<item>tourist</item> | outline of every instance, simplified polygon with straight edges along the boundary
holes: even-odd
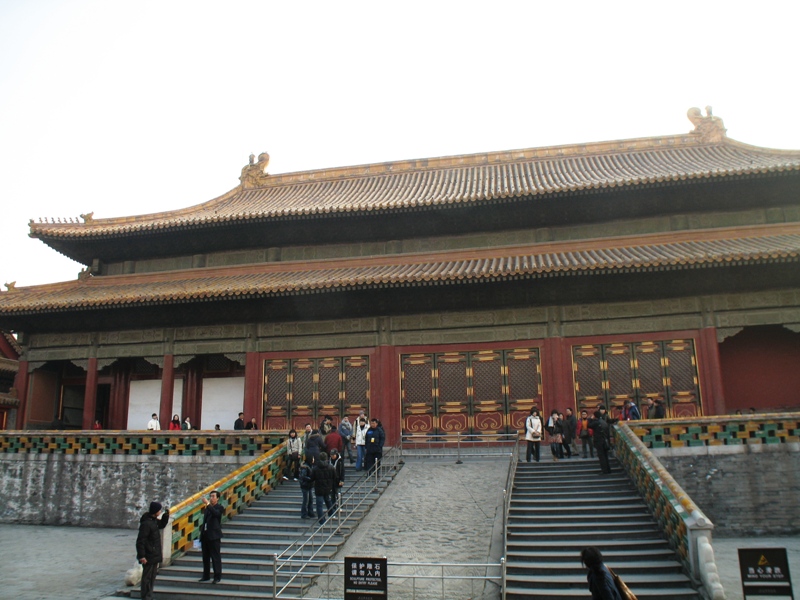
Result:
[[[331,515],[333,511],[333,505],[332,496],[334,489],[336,475],[334,469],[328,461],[328,454],[322,451],[319,456],[319,461],[316,462],[311,472],[311,478],[314,483],[314,487],[316,498],[316,509],[320,524],[324,524],[326,520],[326,513],[323,508],[323,502],[327,511],[327,516]]]
[[[343,452],[344,440],[336,428],[331,421],[331,429],[324,439],[325,448],[330,457],[333,450],[336,449],[340,454]]]
[[[646,406],[647,410],[645,419],[655,419],[655,403],[652,397],[648,397],[646,400]]]
[[[159,564],[163,560],[162,551],[162,541],[161,530],[165,528],[169,521],[169,511],[162,509],[162,503],[155,501],[150,503],[148,512],[142,515],[139,526],[139,530],[136,542],[137,561],[143,566],[140,597],[144,600],[152,600],[154,586]]]
[[[592,600],[622,600],[610,571],[604,564],[601,552],[595,547],[587,547],[582,550],[581,555],[581,562],[588,570],[587,579],[589,586],[589,590],[592,595]]]
[[[257,422],[255,417],[252,417],[250,421],[247,424],[245,428],[247,430],[258,430],[258,427]]]
[[[563,440],[562,427],[558,425],[559,419],[559,415],[558,411],[554,409],[551,414],[545,427],[545,429],[548,435],[548,442],[550,446],[552,456],[554,462],[557,462],[559,458],[563,458],[562,438]]]
[[[566,453],[566,458],[569,459],[572,457],[571,444],[571,440],[574,435],[574,430],[571,435],[569,431],[569,426],[565,418],[564,413],[559,413],[559,419],[556,426],[557,430],[562,434],[562,441],[560,451],[560,458],[564,458],[564,453]]]
[[[323,439],[323,441],[326,437],[334,428],[332,424],[332,419],[329,415],[325,415],[319,427],[319,432]]]
[[[168,429],[171,431],[177,431],[181,430],[181,425],[180,418],[178,414],[174,414],[169,424]]]
[[[365,462],[365,449],[367,425],[366,418],[360,416],[356,424],[355,436],[356,452],[356,471],[360,471],[363,470]]]
[[[320,454],[325,451],[325,446],[322,437],[317,430],[312,430],[310,434],[306,440],[304,449],[306,458],[309,463],[310,464],[319,460]]]
[[[594,418],[589,420],[588,425],[593,431],[593,443],[597,453],[602,473],[607,474],[611,472],[609,461],[609,454],[610,446],[608,430],[610,425],[603,417],[602,412],[598,409],[594,414]]]
[[[221,428],[219,424],[215,424],[214,430],[216,431],[220,431],[221,429]]]
[[[203,574],[200,582],[210,581],[211,568],[213,564],[213,583],[219,583],[222,575],[221,556],[221,540],[222,536],[221,519],[224,513],[224,508],[219,503],[220,493],[215,490],[210,493],[208,498],[203,497],[204,507],[200,508],[205,512],[200,536],[202,551]]]
[[[338,431],[343,440],[344,448],[347,454],[349,462],[352,466],[354,462],[351,444],[353,432],[353,427],[347,416],[344,416],[339,426]],[[341,458],[345,458],[343,454]]]
[[[312,464],[303,460],[299,472],[299,483],[302,494],[301,519],[317,517],[314,510],[314,500],[312,492],[314,485],[311,475]]]
[[[666,412],[663,400],[657,399],[655,402],[655,412],[652,418],[658,419],[662,419],[666,417]]]
[[[640,420],[641,416],[639,409],[631,399],[626,399],[624,403],[623,414],[621,419],[625,421]]]
[[[365,436],[365,454],[366,460],[365,469],[370,473],[374,466],[376,470],[380,465],[385,438],[385,433],[378,419],[372,418],[370,421],[370,426],[367,430]]]
[[[244,430],[245,428],[244,418],[244,414],[245,413],[242,412],[238,413],[238,418],[235,420],[234,425],[234,430]]]
[[[95,420],[92,430],[102,430],[103,428],[102,424],[101,424],[100,420]]]
[[[153,430],[157,431],[162,429],[161,428],[158,416],[156,413],[153,413],[150,420],[147,425],[147,430]]]
[[[338,496],[343,488],[345,480],[345,476],[344,461],[339,452],[335,448],[330,455],[330,463],[334,470],[336,477],[334,484],[334,489],[332,493],[334,510],[338,509]]]
[[[570,457],[573,454],[578,455],[578,449],[576,444],[577,432],[577,419],[573,411],[569,406],[566,410],[566,418],[564,419],[565,437],[565,442],[569,442],[571,449]],[[566,438],[567,434],[569,437],[568,441]]]
[[[589,458],[589,453],[593,459],[594,457],[594,448],[592,442],[592,431],[589,425],[588,411],[582,409],[580,421],[578,419],[577,430],[577,437],[581,440],[582,448],[582,456],[584,459]]]
[[[526,458],[526,462],[530,463],[533,459],[536,463],[540,462],[540,448],[542,435],[543,431],[542,422],[540,417],[538,407],[531,407],[530,415],[527,417],[525,425],[525,438],[527,442]]]
[[[181,429],[184,430],[188,431],[192,430],[192,427],[189,416],[186,416],[182,424]]]
[[[295,482],[298,480],[299,465],[302,448],[301,440],[297,437],[297,433],[295,429],[291,429],[289,432],[289,436],[286,441],[286,450],[287,464],[283,479],[288,481],[290,474]]]

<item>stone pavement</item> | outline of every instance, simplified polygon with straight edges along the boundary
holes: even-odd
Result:
[[[451,459],[407,459],[405,465],[337,557],[352,556],[386,556],[391,563],[411,562],[420,563],[498,563],[502,554],[502,494],[507,471],[507,458],[464,458],[464,464],[458,465]],[[24,600],[107,599],[124,587],[123,573],[134,564],[136,530],[0,524],[0,598],[14,598]],[[800,582],[800,537],[722,538],[714,538],[715,555],[728,600],[742,600],[737,548],[786,547],[789,554],[791,574],[796,582]],[[417,600],[431,598],[496,600],[500,596],[496,584],[464,580],[465,570],[447,569],[446,574],[455,578],[447,581],[443,596],[440,580],[418,580],[414,582]],[[399,583],[392,598],[411,598],[411,579]],[[341,597],[341,578],[330,584],[332,597]],[[474,575],[486,574],[477,568]],[[325,590],[324,577],[319,586]]]

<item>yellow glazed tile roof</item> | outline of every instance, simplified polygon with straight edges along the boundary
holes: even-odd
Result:
[[[438,253],[413,254],[297,262],[268,263],[227,268],[204,268],[181,271],[86,278],[71,282],[19,288],[0,293],[0,315],[132,305],[159,304],[202,300],[276,296],[356,289],[455,283],[617,272],[663,270],[800,260],[800,224],[779,224],[744,228],[692,231],[631,237],[610,238]]]
[[[278,219],[312,215],[393,211],[418,207],[457,204],[477,204],[499,198],[531,197],[588,190],[800,170],[800,151],[771,150],[747,145],[727,138],[718,117],[693,117],[690,110],[690,118],[698,127],[688,134],[682,135],[552,147],[374,164],[277,175],[263,174],[262,163],[246,166],[243,171],[242,184],[218,198],[185,209],[146,215],[105,219],[86,218],[85,222],[53,220],[30,224],[30,236],[46,238],[92,238],[252,220]]]

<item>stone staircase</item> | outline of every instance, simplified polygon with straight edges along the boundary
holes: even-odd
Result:
[[[565,600],[590,598],[585,570],[580,561],[580,552],[586,546],[596,546],[602,552],[606,562],[627,584],[639,599],[666,600],[700,599],[674,553],[669,547],[646,505],[618,463],[612,459],[612,474],[601,476],[597,459],[574,458],[557,462],[519,463],[515,476],[506,534],[507,599]]]
[[[222,557],[222,578],[221,583],[199,582],[202,572],[202,556],[200,550],[194,550],[175,560],[171,565],[160,570],[156,583],[156,596],[161,600],[182,600],[240,598],[272,598],[273,586],[273,556],[282,552],[294,543],[307,539],[318,526],[317,519],[301,519],[300,512],[302,493],[296,481],[287,481],[263,496],[235,518],[223,524]],[[342,526],[316,556],[320,559],[331,558],[375,502],[389,482],[383,482],[377,489],[367,496],[367,500],[346,526]],[[301,596],[302,589],[312,584],[311,577],[293,583],[286,597]],[[348,467],[346,491],[363,480],[363,475]],[[290,576],[279,571],[277,582],[279,588],[287,583]],[[131,598],[139,598],[139,588],[131,590]],[[331,518],[325,526],[336,527],[339,523]],[[313,570],[306,569],[306,573],[312,574]]]

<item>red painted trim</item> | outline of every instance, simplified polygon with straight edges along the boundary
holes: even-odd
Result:
[[[28,361],[21,360],[18,364],[18,371],[15,377],[14,386],[17,391],[17,395],[20,402],[17,412],[16,425],[16,429],[24,429],[27,416],[28,404],[29,378],[28,368],[29,366]]]
[[[264,360],[258,352],[247,352],[246,357],[243,408],[245,415],[245,420],[249,422],[250,416],[256,416],[259,429],[263,427],[263,409],[262,405],[263,397],[263,364]]]
[[[92,430],[95,418],[97,394],[97,381],[98,377],[97,364],[97,358],[91,356],[88,360],[87,373],[85,380],[85,389],[82,426],[83,430]]]
[[[530,340],[516,340],[496,342],[478,343],[442,344],[434,345],[393,346],[398,354],[427,353],[436,353],[466,351],[479,350],[497,350],[523,348],[539,348],[540,350],[544,347],[545,341],[541,339],[534,339]]]
[[[175,382],[174,373],[174,355],[169,354],[163,356],[164,364],[161,377],[161,389],[159,413],[161,423],[170,423],[173,412],[174,386]]]
[[[0,334],[0,353],[6,358],[14,360],[19,360],[19,355],[13,347],[7,340],[4,335]]]
[[[649,341],[662,341],[676,339],[684,339],[691,338],[697,340],[700,336],[701,330],[693,329],[695,330],[685,330],[661,332],[638,333],[634,332],[626,334],[572,337],[564,338],[569,344],[569,346],[594,344],[603,343],[601,344]]]

